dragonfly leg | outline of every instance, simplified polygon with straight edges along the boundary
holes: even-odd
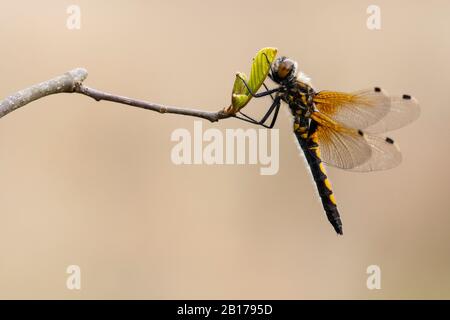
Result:
[[[281,97],[277,96],[274,100],[272,104],[265,115],[264,116],[260,121],[260,123],[264,124],[266,121],[275,110],[275,113],[272,119],[271,125],[269,125],[269,128],[273,128],[274,125],[276,120],[281,103]]]
[[[244,113],[240,111],[239,110],[239,114],[243,116],[244,118],[241,117],[236,115],[236,114],[233,116],[241,120],[254,124],[260,125],[259,121],[258,121]]]
[[[268,64],[269,64],[270,70],[269,75],[268,73],[269,78],[273,79],[272,78],[272,73],[273,73],[271,64],[269,60],[269,58],[268,58],[266,53],[263,53],[264,57],[265,57]],[[265,83],[264,81],[263,84],[263,85],[267,92],[268,90],[269,92],[269,89]],[[270,96],[271,97],[273,101],[274,99],[273,97],[271,93]]]
[[[272,81],[273,79],[273,72],[272,65],[267,55],[265,54],[267,53],[263,53],[264,57],[265,55],[266,60],[270,67],[270,71],[268,75],[268,76]]]
[[[263,84],[262,84],[266,90],[267,91],[269,91],[269,89],[265,83],[263,81]],[[272,100],[273,102],[274,100],[274,98],[271,93],[270,96]]]
[[[268,90],[264,92],[258,93],[253,93],[248,84],[247,81],[242,78],[240,78],[246,87],[249,92],[252,96],[252,97],[256,98],[263,97],[269,95],[270,95],[273,93],[279,92],[281,89],[282,88],[277,88]]]
[[[271,124],[270,123],[269,127],[271,130],[274,126],[276,122],[279,112],[280,106],[281,106],[281,102],[278,98],[278,101],[274,100],[274,103],[277,102],[275,109],[274,115],[272,119]]]
[[[239,115],[235,114],[232,116],[234,117],[241,120],[254,124],[260,125],[266,128],[270,128],[269,127],[265,125],[260,123],[254,119],[245,114],[241,112],[239,112],[240,114],[244,116],[245,117],[240,117]]]
[[[242,115],[247,119],[235,116],[238,118],[251,123],[263,126],[264,127],[270,129],[274,127],[278,114],[281,103],[281,97],[277,96],[274,100],[272,104],[266,113],[260,121],[258,121],[247,115],[242,112],[238,112]],[[274,111],[274,115],[270,124],[271,125],[266,125],[265,123],[270,116]]]

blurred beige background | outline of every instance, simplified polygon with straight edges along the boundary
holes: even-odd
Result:
[[[34,83],[43,81],[78,66],[89,70],[87,85],[110,92],[161,103],[202,108],[214,111],[228,104],[235,71],[249,72],[251,57],[263,46],[276,46],[282,54],[298,59],[301,70],[310,75],[317,88],[350,91],[378,85],[395,94],[410,93],[421,101],[422,115],[417,122],[391,135],[400,143],[404,157],[402,165],[391,171],[368,174],[358,174],[330,168],[329,173],[344,222],[344,237],[337,237],[325,216],[306,167],[295,145],[288,116],[283,110],[277,125],[280,130],[280,170],[276,176],[259,176],[259,166],[175,166],[170,159],[170,133],[177,128],[193,129],[193,118],[155,113],[107,102],[98,103],[81,95],[58,94],[35,102],[0,119],[0,298],[120,298],[157,299],[180,298],[331,299],[342,298],[371,299],[450,298],[450,215],[449,202],[450,30],[449,1],[283,1],[117,1],[17,1],[0,4],[1,73],[0,92],[1,98]],[[67,265],[80,265],[82,274],[82,290],[66,289]],[[373,264],[382,267],[382,290],[368,290],[366,268]],[[66,29],[67,8],[71,3],[81,6],[81,30]],[[381,31],[367,30],[367,7],[373,3],[381,7]],[[203,123],[204,128],[245,128],[252,127],[234,119],[215,124]],[[262,113],[269,100],[254,101],[246,109],[250,114]]]

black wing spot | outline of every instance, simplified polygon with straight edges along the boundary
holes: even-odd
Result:
[[[361,136],[364,136],[364,132],[360,130],[358,130],[358,134]]]
[[[405,94],[401,97],[406,100],[410,100],[411,98],[411,96],[406,94]]]
[[[381,88],[379,87],[375,87],[374,90],[376,92],[381,92]]]
[[[386,137],[385,141],[390,144],[394,144],[394,140],[388,137]]]

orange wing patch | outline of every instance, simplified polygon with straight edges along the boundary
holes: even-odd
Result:
[[[362,132],[357,130],[342,126],[338,123],[326,115],[316,112],[311,115],[312,120],[316,121],[318,124],[317,130],[312,134],[311,138],[318,144],[320,149],[319,153],[321,158],[324,163],[344,169],[351,169],[359,166],[366,162],[370,157],[372,152],[370,146],[367,142]]]
[[[358,129],[364,129],[376,123],[388,114],[391,108],[391,101],[389,97],[384,91],[378,88],[363,90],[352,93],[348,93],[328,91],[321,91],[316,94],[313,101],[318,111],[326,115],[335,121],[345,126]]]
[[[397,166],[401,161],[401,154],[399,150],[392,139],[368,134],[356,129],[345,127],[341,125],[326,115],[315,111],[311,116],[312,120],[318,123],[317,130],[309,137],[319,145],[316,151],[317,156],[325,163],[336,167],[353,171],[363,172],[388,169]]]
[[[328,91],[321,91],[315,95],[313,100],[319,110],[320,111],[330,116],[331,116],[338,112],[340,107],[350,104],[355,104],[355,98],[353,94],[347,93]]]

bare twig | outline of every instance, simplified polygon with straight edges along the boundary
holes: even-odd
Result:
[[[161,113],[169,113],[196,117],[205,119],[214,122],[234,116],[222,110],[215,112],[211,112],[187,108],[182,108],[151,103],[126,97],[103,92],[83,85],[82,82],[86,79],[88,74],[86,70],[82,68],[77,68],[57,77],[32,86],[22,90],[0,101],[0,118],[13,111],[31,102],[49,95],[59,93],[79,93],[91,97],[97,101],[104,100],[141,108],[154,111]]]
[[[126,97],[103,92],[92,88],[81,85],[76,87],[75,92],[88,96],[98,101],[103,100],[124,104],[149,110],[155,111],[161,113],[168,113],[177,114],[202,118],[208,120],[212,122],[218,121],[221,119],[227,118],[231,116],[230,114],[227,114],[222,111],[216,112],[211,112],[194,109],[182,108],[152,103],[147,102]]]
[[[31,102],[49,95],[64,92],[73,92],[76,86],[86,79],[87,75],[87,71],[81,68],[77,68],[57,77],[32,86],[28,88],[21,90],[14,94],[0,101],[0,118],[11,112]]]

